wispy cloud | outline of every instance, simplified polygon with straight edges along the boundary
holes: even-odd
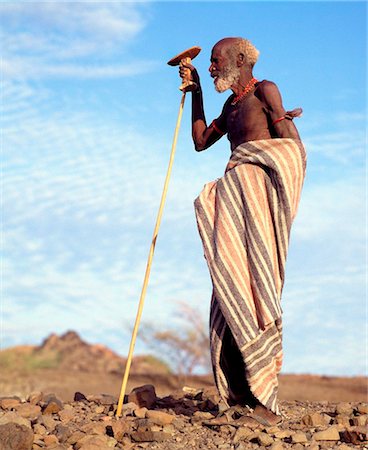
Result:
[[[127,62],[125,52],[128,47],[144,28],[146,24],[146,5],[134,3],[50,2],[31,3],[20,2],[18,3],[0,3],[0,13],[5,25],[1,34],[2,44],[2,71],[4,77],[23,78],[74,77],[82,78],[123,77],[151,71],[155,66],[155,62],[131,59]],[[126,63],[115,63],[120,60]]]

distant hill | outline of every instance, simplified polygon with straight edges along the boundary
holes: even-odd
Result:
[[[126,360],[110,349],[100,344],[90,344],[80,338],[80,336],[74,331],[69,331],[59,336],[55,334],[50,335],[38,346],[16,346],[0,351],[0,369],[5,369],[10,370],[14,369],[28,372],[33,370],[42,369],[53,369],[84,372],[105,373],[112,374],[116,373],[120,374],[124,371]],[[150,355],[145,356],[137,355],[133,360],[131,371],[132,374],[154,373],[159,374],[167,374],[171,371],[166,364],[158,359]]]

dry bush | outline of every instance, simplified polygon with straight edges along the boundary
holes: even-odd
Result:
[[[208,327],[203,319],[193,307],[181,302],[178,305],[178,311],[175,317],[180,317],[183,326],[162,330],[158,330],[154,325],[150,324],[144,325],[140,337],[156,355],[167,362],[174,372],[180,375],[190,375],[197,369],[201,369],[207,374],[210,370],[210,352],[208,331]]]

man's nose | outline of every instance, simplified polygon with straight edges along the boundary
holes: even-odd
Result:
[[[210,73],[212,73],[213,67],[213,63],[211,63],[208,70],[209,70]]]

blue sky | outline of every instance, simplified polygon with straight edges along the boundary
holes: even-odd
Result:
[[[365,254],[366,38],[366,2],[316,2],[0,2],[2,55],[1,127],[2,171],[2,251],[1,338],[3,347],[18,344],[38,344],[47,334],[74,329],[87,341],[102,343],[126,355],[140,294],[148,252],[167,167],[180,98],[178,70],[165,64],[171,57],[196,44],[203,48],[194,62],[201,76],[208,122],[217,117],[228,94],[216,94],[208,70],[211,47],[225,36],[242,36],[250,39],[261,52],[253,74],[259,79],[270,79],[278,84],[287,110],[301,105],[305,113],[296,123],[308,152],[307,176],[297,219],[292,232],[283,300],[284,318],[284,372],[350,375],[365,374],[366,339]],[[231,151],[226,137],[206,152],[197,154],[193,149],[190,130],[190,95],[187,96],[175,162],[157,244],[142,322],[164,327],[180,325],[177,302],[186,302],[207,320],[211,290],[210,281],[195,223],[193,201],[205,183],[222,175]],[[142,342],[137,341],[136,353],[147,351]]]

